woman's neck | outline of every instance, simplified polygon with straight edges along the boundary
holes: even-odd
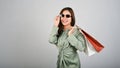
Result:
[[[70,25],[66,25],[65,27],[64,25],[64,30],[69,30],[73,27]]]

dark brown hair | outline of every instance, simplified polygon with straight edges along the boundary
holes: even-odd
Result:
[[[63,8],[60,12],[60,15],[61,13],[62,15],[63,11],[68,10],[70,12],[71,16],[71,26],[74,26],[75,24],[75,16],[72,8],[68,7]],[[64,26],[63,25],[61,21],[61,18],[58,26],[59,27],[57,37],[58,37],[62,34]]]

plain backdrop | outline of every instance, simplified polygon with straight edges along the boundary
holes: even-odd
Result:
[[[73,8],[75,14],[76,20],[76,24],[78,25],[94,37],[104,45],[105,47],[101,52],[90,57],[84,54],[85,53],[78,52],[80,57],[80,61],[82,66],[82,68],[120,68],[120,53],[119,55],[120,47],[120,0],[0,0],[0,68],[56,68],[56,66],[58,51],[55,45],[50,44],[48,41],[49,35],[51,31],[51,29],[53,25],[55,16],[59,14],[60,10],[65,7],[69,7]]]

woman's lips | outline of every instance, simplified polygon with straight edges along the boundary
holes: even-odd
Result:
[[[67,21],[62,21],[63,23],[67,23],[69,21],[65,20]]]

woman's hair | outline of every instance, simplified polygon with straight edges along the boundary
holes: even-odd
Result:
[[[75,24],[75,16],[72,8],[68,7],[66,7],[62,9],[60,13],[61,14],[66,10],[70,12],[71,16],[71,24],[70,22],[71,26],[74,26]],[[62,34],[64,27],[64,26],[61,21],[61,17],[60,20],[58,27],[59,27],[57,37],[58,37]]]

